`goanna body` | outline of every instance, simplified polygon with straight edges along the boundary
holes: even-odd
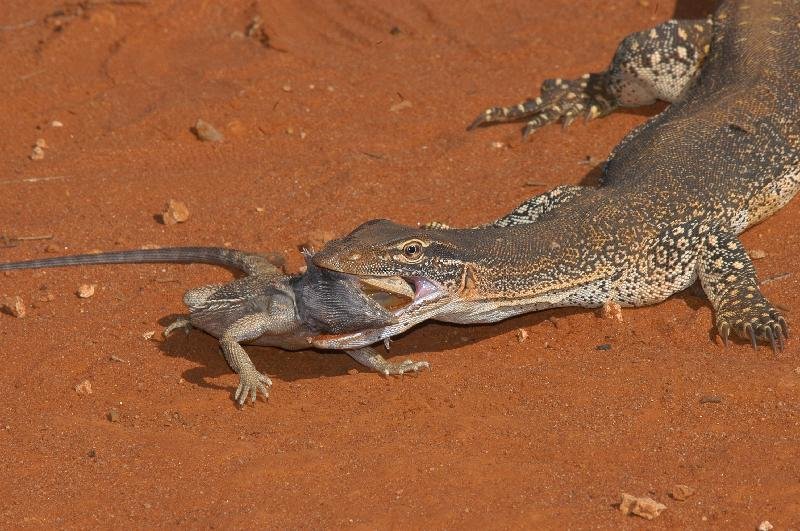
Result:
[[[599,187],[565,187],[537,197],[493,224],[470,229],[414,229],[383,221],[370,222],[315,255],[316,264],[352,274],[394,274],[433,279],[457,296],[443,297],[437,309],[417,312],[413,322],[426,318],[463,323],[496,321],[516,314],[557,306],[597,307],[611,300],[630,307],[658,302],[692,284],[699,277],[717,312],[717,323],[725,340],[732,328],[745,337],[773,340],[787,331],[784,320],[758,293],[755,273],[736,235],[782,208],[800,189],[800,0],[723,1],[711,21],[674,21],[648,31],[657,48],[662,33],[671,32],[666,48],[635,58],[648,74],[647,83],[658,85],[658,76],[669,77],[677,67],[687,69],[682,59],[693,37],[703,58],[695,66],[700,76],[685,75],[685,89],[667,110],[628,134],[608,158]],[[555,103],[543,108],[539,97],[514,107],[489,109],[471,125],[510,121],[538,106],[541,115],[529,122],[529,128],[552,120]],[[588,92],[598,82],[605,91],[616,88],[608,72],[625,82],[625,72],[612,66],[605,74],[586,76],[570,84]],[[384,250],[416,241],[422,249],[419,261],[407,260]],[[623,55],[642,53],[637,40],[647,40],[648,32],[641,32],[622,44]],[[621,88],[613,106],[627,105],[625,97],[647,104],[647,98]],[[542,90],[564,88],[568,84],[559,79],[546,82]],[[602,115],[594,104],[586,115]],[[563,113],[566,124],[576,115]]]

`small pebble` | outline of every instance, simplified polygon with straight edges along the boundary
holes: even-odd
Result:
[[[702,404],[710,403],[715,404],[720,403],[722,402],[722,398],[718,396],[714,395],[705,395],[707,396],[702,396],[699,401],[701,405]]]
[[[4,298],[0,307],[4,311],[18,318],[23,318],[26,316],[27,312],[25,304],[23,300],[20,296],[12,296]]]
[[[612,348],[611,344],[600,344],[595,347],[596,350],[601,351],[608,351],[612,349]]]
[[[398,112],[401,110],[412,107],[413,105],[411,101],[407,100],[403,100],[403,101],[396,103],[391,106],[389,110],[392,112]]]
[[[770,531],[775,527],[768,521],[766,520],[761,522],[757,528],[757,531]]]
[[[86,396],[92,394],[93,392],[91,384],[89,380],[84,380],[76,385],[74,389],[78,394]]]
[[[505,143],[500,141],[495,141],[491,143],[492,148],[501,149],[505,147]]]
[[[61,249],[59,246],[51,243],[52,244],[47,244],[44,249],[45,252],[50,253],[56,253],[60,251]]]
[[[524,329],[523,328],[519,328],[516,332],[517,342],[521,343],[525,342],[528,338],[529,337],[529,333]]]
[[[354,368],[352,368],[347,371],[349,375],[355,375],[359,373],[358,369]]]
[[[619,508],[622,513],[626,515],[632,514],[646,519],[651,520],[658,516],[661,512],[668,507],[648,497],[636,497],[629,494],[623,493]]]
[[[113,423],[119,422],[120,418],[120,414],[118,410],[114,409],[112,409],[108,411],[106,416],[109,421]]]
[[[46,293],[41,293],[38,297],[38,301],[41,302],[49,302],[53,301],[56,297],[51,293]]]
[[[615,320],[619,322],[623,322],[622,309],[620,305],[613,301],[609,300],[604,303],[600,311],[601,317],[605,319],[611,319]]]
[[[95,449],[92,449],[87,452],[87,456],[91,458],[95,458],[97,457],[97,453]]]
[[[388,32],[392,35],[397,35],[401,33],[400,27],[394,26]]]
[[[35,161],[42,160],[44,159],[45,155],[44,149],[38,146],[34,146],[30,155],[29,156],[30,159]]]
[[[151,340],[154,336],[155,335],[155,331],[147,331],[142,334],[143,339],[147,340]]]
[[[170,199],[165,205],[161,215],[163,224],[168,225],[174,225],[178,223],[183,223],[189,219],[190,213],[185,203],[172,199]]]
[[[95,293],[96,284],[83,284],[78,287],[77,292],[78,297],[83,298],[91,298]]]
[[[59,128],[63,127],[64,124],[60,121],[56,120],[53,120],[50,125],[54,128]]]
[[[284,86],[283,84],[282,90],[285,92],[291,92],[292,88],[289,84],[285,84]]]
[[[768,255],[767,254],[764,250],[760,249],[753,249],[748,253],[751,259],[756,260],[762,259],[766,257]]]
[[[41,149],[47,148],[47,144],[45,140],[46,139],[40,138],[36,140],[35,145],[36,147],[43,148]]]
[[[192,131],[201,141],[220,142],[224,140],[224,136],[213,126],[209,123],[199,118],[192,129]]]
[[[685,500],[695,493],[695,490],[690,487],[686,485],[681,484],[677,484],[672,487],[670,494],[671,497],[676,500],[681,501]]]
[[[310,232],[305,242],[300,245],[300,249],[306,249],[312,251],[320,251],[328,241],[335,239],[335,233],[329,230],[321,229],[317,229]]]

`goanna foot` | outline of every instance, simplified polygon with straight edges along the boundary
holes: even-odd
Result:
[[[528,120],[523,130],[523,138],[527,138],[534,131],[550,123],[562,120],[565,127],[581,116],[587,121],[610,113],[618,106],[616,99],[606,90],[605,74],[586,74],[577,80],[549,79],[542,84],[539,97],[527,100],[515,106],[488,108],[468,126],[468,130],[485,125]]]
[[[356,350],[348,350],[347,352],[354,360],[367,367],[385,375],[402,375],[408,373],[415,373],[425,369],[430,369],[430,364],[426,361],[419,361],[407,360],[397,363],[393,363],[388,361],[380,354],[372,348],[368,347]]]
[[[789,335],[789,329],[786,321],[779,311],[757,292],[752,292],[753,298],[747,299],[748,305],[741,304],[735,312],[728,308],[717,319],[717,329],[727,347],[730,334],[734,333],[741,338],[750,341],[755,351],[759,342],[770,342],[773,352],[777,353],[783,350]]]
[[[183,317],[179,317],[164,329],[163,333],[163,337],[169,337],[170,334],[176,330],[180,329],[184,329],[185,334],[189,334],[192,328],[191,321],[187,318]]]
[[[265,400],[269,398],[269,394],[272,386],[272,382],[270,378],[255,369],[251,367],[244,370],[240,373],[240,383],[234,395],[235,401],[242,407],[249,396],[251,403],[255,403],[259,391],[263,394]]]

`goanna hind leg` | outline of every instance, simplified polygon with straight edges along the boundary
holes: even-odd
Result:
[[[587,120],[607,115],[619,107],[633,107],[651,104],[658,99],[670,102],[679,100],[694,80],[708,51],[713,25],[711,19],[703,20],[671,20],[648,30],[631,34],[621,42],[608,68],[603,72],[586,74],[574,80],[548,79],[542,84],[539,96],[513,106],[488,108],[471,123],[468,129],[496,123],[528,121],[522,133],[524,137],[545,125],[562,120],[565,127],[581,116]]]

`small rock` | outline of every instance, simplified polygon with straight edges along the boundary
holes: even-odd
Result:
[[[389,110],[392,112],[398,112],[404,109],[409,108],[413,106],[412,102],[408,100],[403,100],[403,101],[396,103],[391,106]]]
[[[76,385],[74,389],[78,394],[86,396],[91,395],[93,392],[91,384],[89,380],[84,380]]]
[[[282,86],[282,90],[285,92],[291,92],[292,88],[291,85],[287,84],[286,84]]]
[[[401,33],[400,27],[394,26],[388,32],[392,35],[397,35]]]
[[[497,149],[501,149],[505,147],[507,145],[503,142],[499,141],[493,141],[491,144],[492,147]]]
[[[55,296],[51,293],[50,293],[44,292],[46,293],[41,293],[38,297],[38,301],[41,302],[50,302],[54,300]]]
[[[201,119],[197,119],[195,126],[191,130],[201,141],[220,142],[224,140],[224,136],[213,126],[209,123]]]
[[[763,250],[759,249],[753,249],[748,253],[751,259],[756,260],[762,259],[766,257],[767,253]]]
[[[94,458],[98,457],[97,456],[97,453],[95,449],[92,449],[87,452],[87,457]]]
[[[45,252],[50,253],[56,253],[60,251],[61,250],[59,246],[51,243],[52,244],[47,244],[44,249]]]
[[[600,316],[605,319],[613,319],[623,323],[622,309],[620,305],[612,300],[609,300],[605,302],[600,311]]]
[[[760,523],[757,528],[757,531],[771,531],[774,527],[769,521],[765,520]]]
[[[183,223],[189,219],[190,213],[185,203],[172,199],[170,199],[165,205],[161,215],[162,217],[162,223],[166,225],[174,225],[178,223]]]
[[[694,489],[686,485],[680,484],[676,484],[671,488],[670,496],[674,499],[678,501],[684,501],[696,492]]]
[[[5,312],[17,318],[23,318],[26,316],[27,312],[25,304],[23,300],[20,296],[10,296],[3,299],[0,309]]]
[[[40,138],[35,141],[35,147],[38,147],[42,149],[47,148],[47,144],[45,140],[46,139]]]
[[[108,411],[106,416],[109,421],[113,423],[119,422],[120,418],[120,414],[118,410],[112,408],[112,409]]]
[[[528,339],[529,335],[529,334],[525,329],[521,328],[518,328],[516,332],[517,340],[520,344],[524,342]]]
[[[147,340],[151,340],[154,336],[155,335],[155,331],[147,331],[142,334],[143,339]]]
[[[352,368],[347,371],[349,375],[355,375],[359,373],[358,369],[354,368]]]
[[[45,155],[44,149],[38,146],[34,146],[30,155],[29,156],[30,159],[35,161],[42,160],[44,159]]]
[[[77,292],[78,297],[83,298],[91,298],[95,293],[96,284],[83,284],[78,287]]]
[[[619,508],[622,513],[626,515],[632,514],[646,519],[651,520],[658,516],[661,512],[668,507],[648,497],[637,497],[623,492]]]
[[[600,344],[595,347],[596,350],[603,351],[608,351],[612,349],[612,345],[610,344]]]
[[[310,232],[305,242],[301,244],[300,248],[309,250],[310,251],[317,251],[323,248],[328,241],[335,239],[335,233],[329,230],[321,229],[317,229]]]
[[[54,128],[60,128],[64,126],[64,124],[60,121],[56,120],[52,120],[50,125]]]
[[[699,401],[701,403],[699,404],[704,404],[708,403],[715,404],[721,403],[723,401],[722,397],[714,395],[706,395],[701,397]]]

